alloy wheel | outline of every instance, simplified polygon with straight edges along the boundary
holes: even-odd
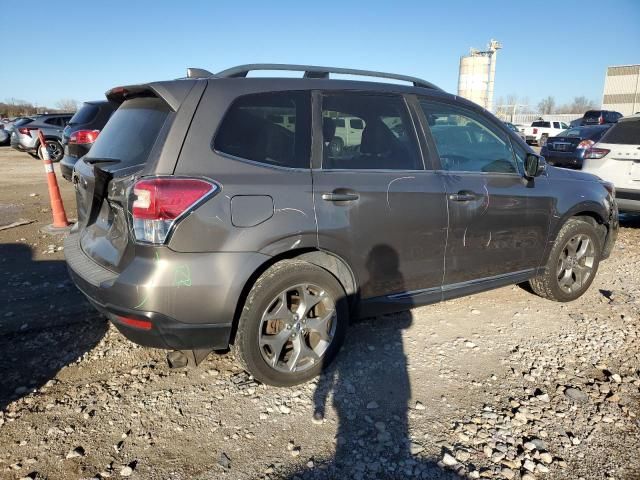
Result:
[[[557,277],[560,288],[567,293],[572,293],[581,288],[590,278],[593,273],[593,269],[595,258],[594,243],[588,235],[584,234],[577,234],[570,238],[565,245],[560,254],[557,267]]]
[[[313,367],[320,361],[333,341],[337,327],[335,301],[325,290],[314,284],[305,283],[289,287],[270,301],[261,318],[258,341],[262,357],[271,368],[283,372],[301,372]]]
[[[46,144],[47,149],[49,153],[50,157],[51,160],[54,161],[58,160],[62,155],[62,151],[61,147],[59,143],[54,141],[47,141]]]

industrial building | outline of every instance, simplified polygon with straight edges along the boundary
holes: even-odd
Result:
[[[493,97],[497,50],[503,48],[499,42],[492,39],[489,44],[487,50],[481,51],[471,48],[469,55],[461,57],[460,61],[458,87],[458,95],[474,102],[488,110],[493,111]]]
[[[632,65],[609,66],[606,73],[602,105],[602,109],[617,111],[625,115],[629,115],[640,111],[640,64]]]

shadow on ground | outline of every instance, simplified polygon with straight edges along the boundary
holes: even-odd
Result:
[[[409,328],[414,320],[411,311],[356,322],[350,327],[345,344],[336,361],[321,375],[314,393],[314,423],[319,423],[335,414],[337,418],[337,427],[334,457],[326,461],[314,461],[314,465],[287,475],[288,479],[368,479],[372,478],[395,479],[460,479],[456,473],[439,466],[436,460],[421,456],[423,437],[412,438],[409,428],[408,417],[412,395],[406,356],[403,343],[402,330]],[[369,253],[367,265],[370,280],[378,282],[383,279],[395,288],[402,292],[404,283],[396,251],[385,245],[378,245]]]
[[[26,244],[1,244],[0,247],[0,343],[0,410],[4,409],[10,402],[34,390],[53,378],[62,367],[74,361],[95,346],[105,334],[108,326],[107,321],[92,309],[70,280],[64,260],[34,261],[31,248]]]

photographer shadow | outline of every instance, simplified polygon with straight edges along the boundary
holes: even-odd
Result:
[[[412,439],[409,431],[408,416],[411,398],[411,387],[401,331],[410,327],[414,318],[409,310],[376,318],[354,322],[350,327],[344,347],[336,360],[319,378],[313,397],[314,409],[313,423],[320,424],[336,420],[335,453],[333,458],[289,475],[290,479],[320,478],[325,479],[358,479],[381,478],[387,479],[432,478],[454,479],[459,477],[453,472],[441,468],[435,459],[427,459],[420,455],[422,438]],[[403,280],[397,252],[386,244],[373,247],[367,258],[369,282],[376,282],[375,288],[379,289],[382,280],[396,291],[403,291]],[[364,284],[361,291],[368,292],[370,285]]]

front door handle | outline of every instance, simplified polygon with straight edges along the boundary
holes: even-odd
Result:
[[[355,193],[322,193],[322,199],[326,201],[331,201],[335,202],[340,201],[353,201],[359,199],[359,195]]]
[[[474,193],[466,191],[461,191],[457,193],[449,195],[449,199],[453,201],[472,201],[476,199],[478,197]]]

